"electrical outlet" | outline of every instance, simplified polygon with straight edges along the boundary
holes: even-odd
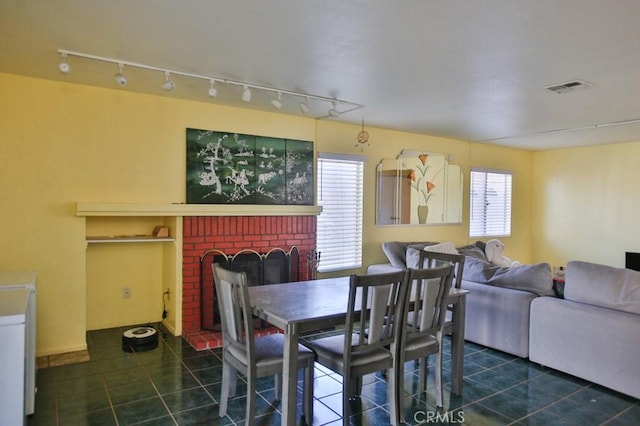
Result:
[[[123,297],[124,299],[128,299],[131,298],[131,289],[128,287],[124,287],[123,290]]]

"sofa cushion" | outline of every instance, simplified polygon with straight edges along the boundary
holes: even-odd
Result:
[[[548,263],[521,265],[507,268],[493,265],[471,256],[466,256],[463,272],[463,280],[496,286],[528,291],[541,296],[554,296],[551,268]]]
[[[394,241],[388,241],[382,243],[382,249],[392,266],[402,268],[406,267],[405,266],[406,243]]]
[[[565,279],[565,299],[637,314],[640,314],[640,272],[626,269],[579,261],[572,261],[567,264]]]
[[[458,248],[458,252],[467,256],[473,257],[483,261],[488,262],[484,249],[476,245],[469,245],[462,247]]]
[[[440,243],[426,246],[422,249],[428,251],[447,254],[459,254],[453,242],[444,242]]]
[[[458,253],[453,242],[446,242],[444,243],[430,243],[412,244],[408,246],[405,257],[406,261],[406,268],[417,268],[420,266],[419,263],[420,255],[421,251],[426,250],[442,253],[457,254]]]
[[[418,250],[422,249],[427,245],[437,244],[434,242],[408,242],[392,241],[382,242],[382,249],[392,266],[400,268],[407,268],[406,255],[408,248],[414,248]]]
[[[409,246],[406,251],[406,268],[418,268],[419,264],[420,253],[423,249],[418,247],[413,246]]]

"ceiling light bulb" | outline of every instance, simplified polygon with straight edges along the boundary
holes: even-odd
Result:
[[[271,102],[272,106],[277,109],[279,109],[282,107],[281,96],[282,98],[281,92],[277,92],[277,99],[273,99]]]
[[[215,81],[216,80],[212,79],[210,81],[210,88],[208,92],[209,96],[213,98],[215,98],[217,95],[217,90],[214,86]]]
[[[309,112],[308,97],[305,97],[305,100],[301,102],[300,101],[299,107],[301,111],[303,114],[307,114]]]
[[[336,101],[332,101],[332,107],[328,112],[329,116],[333,117],[337,117],[341,114],[336,110]]]
[[[114,78],[117,83],[121,86],[123,86],[127,84],[127,78],[124,76],[123,71],[123,64],[119,63],[118,66],[119,68],[119,72],[114,75]]]
[[[244,85],[244,87],[242,95],[242,101],[246,102],[250,102],[251,100],[251,91],[247,85]]]
[[[59,65],[59,70],[64,74],[66,74],[70,72],[70,66],[67,62],[67,54],[62,54],[62,60]]]
[[[165,80],[162,85],[163,90],[172,91],[175,89],[175,83],[171,80],[169,79],[170,75],[171,74],[167,71],[165,71]]]

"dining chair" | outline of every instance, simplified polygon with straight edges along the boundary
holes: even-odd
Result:
[[[451,286],[460,290],[465,261],[465,255],[461,254],[456,254],[432,252],[423,249],[420,254],[419,264],[421,268],[431,268],[445,265],[449,265],[453,266],[453,276]],[[443,330],[444,335],[448,335],[452,333],[453,329],[453,321],[450,313],[449,313],[445,319]],[[451,312],[454,308],[449,304],[446,309]]]
[[[409,290],[406,295],[403,326],[401,330],[400,343],[397,348],[395,369],[399,403],[402,407],[402,396],[404,389],[404,365],[406,361],[415,360],[420,360],[419,391],[426,391],[427,365],[427,357],[435,353],[436,401],[437,407],[443,407],[442,358],[442,343],[443,327],[446,314],[447,300],[451,284],[453,267],[445,265],[439,267],[424,269],[409,269],[408,276]]]
[[[225,417],[229,398],[235,396],[237,383],[237,371],[241,372],[247,379],[247,393],[245,425],[254,423],[255,409],[256,379],[272,375],[275,376],[276,397],[281,397],[281,380],[283,368],[284,339],[282,333],[254,337],[252,315],[246,276],[245,272],[234,272],[223,268],[217,264],[213,264],[213,273],[217,297],[219,302],[223,342],[223,373],[219,412],[220,417]],[[304,400],[303,407],[306,424],[311,424],[313,420],[313,375],[315,354],[305,346],[298,345],[298,365],[304,369]]]
[[[329,369],[343,376],[343,425],[349,425],[350,399],[358,397],[363,375],[382,370],[389,370],[388,397],[391,407],[391,419],[394,424],[399,409],[393,369],[394,352],[399,343],[400,330],[395,319],[402,317],[407,285],[407,271],[367,275],[351,275],[345,327],[343,334],[311,340],[304,343],[316,352],[318,362]]]

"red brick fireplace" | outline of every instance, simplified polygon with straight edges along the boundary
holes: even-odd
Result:
[[[205,349],[220,346],[220,337],[217,333],[205,332],[201,329],[200,286],[200,258],[206,252],[213,249],[223,251],[229,256],[244,249],[252,249],[261,253],[277,247],[289,251],[293,246],[298,247],[300,279],[308,279],[307,253],[316,250],[316,216],[186,216],[183,220],[183,291],[182,318],[183,336],[197,349]]]

